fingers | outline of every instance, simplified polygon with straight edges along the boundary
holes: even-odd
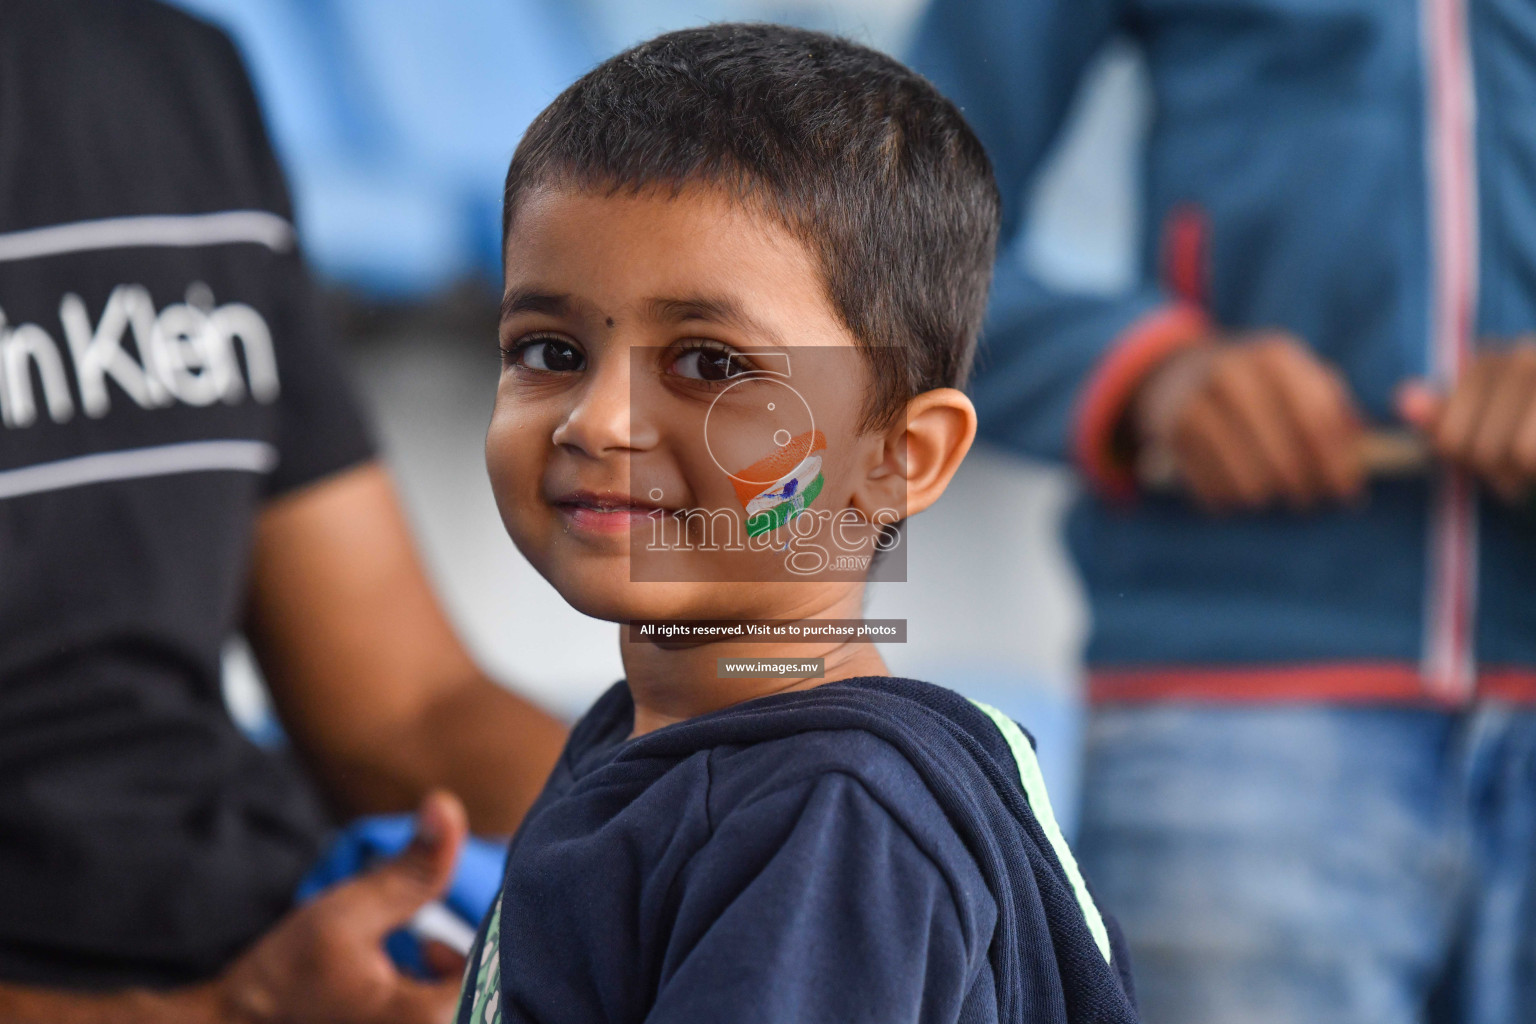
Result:
[[[1438,400],[1421,384],[1406,385],[1399,393],[1399,410],[1405,419],[1424,432],[1441,459],[1468,467],[1504,499],[1520,503],[1536,483],[1536,344],[1523,342],[1503,350],[1483,353],[1470,365],[1448,397]]]
[[[1204,379],[1189,390],[1180,407],[1168,417],[1172,425],[1168,441],[1192,496],[1208,509],[1260,508],[1280,500],[1296,508],[1309,507],[1320,499],[1347,500],[1359,495],[1364,480],[1359,457],[1360,422],[1342,378],[1314,356],[1301,342],[1285,334],[1267,333],[1226,344],[1210,360]]]
[[[1506,500],[1515,501],[1520,497],[1524,475],[1515,464],[1516,438],[1532,405],[1532,394],[1536,387],[1536,366],[1528,359],[1510,359],[1503,373],[1494,374],[1485,384],[1486,402],[1471,440],[1470,463]]]
[[[1273,483],[1243,437],[1241,427],[1234,423],[1230,414],[1208,394],[1195,398],[1178,425],[1174,440],[1181,470],[1197,501],[1211,511],[1220,511],[1236,507],[1257,507],[1268,502],[1274,494]]]
[[[409,919],[421,906],[440,895],[449,885],[459,853],[467,834],[467,818],[461,802],[446,791],[436,791],[426,796],[418,813],[416,837],[401,854],[359,878],[337,888],[328,898],[338,903],[337,912],[349,914],[359,929],[381,937]]]
[[[1443,458],[1455,461],[1470,461],[1474,434],[1487,400],[1492,375],[1496,369],[1492,360],[1477,360],[1469,367],[1448,397],[1441,415],[1431,432],[1431,440],[1438,454]]]
[[[461,979],[467,962],[465,955],[445,943],[434,940],[422,941],[421,948],[423,962],[433,977],[443,979]]]
[[[1303,451],[1295,444],[1295,432],[1286,404],[1279,391],[1266,381],[1253,361],[1232,359],[1224,362],[1211,377],[1212,396],[1225,410],[1231,422],[1229,428],[1253,465],[1250,476],[1257,480],[1246,492],[1250,504],[1265,504],[1278,494],[1284,495],[1294,503],[1309,504],[1318,491]]]
[[[405,1024],[449,1024],[454,1018],[459,1000],[462,980],[459,972],[435,981],[426,982],[403,978],[397,984],[380,1019]]]
[[[1440,394],[1423,381],[1409,381],[1398,387],[1395,402],[1399,417],[1407,424],[1425,433],[1430,432],[1440,417],[1445,404]]]
[[[1528,411],[1515,432],[1512,453],[1514,465],[1527,481],[1536,480],[1536,408]]]
[[[1358,496],[1363,486],[1363,469],[1359,455],[1360,419],[1342,376],[1319,361],[1297,342],[1268,349],[1264,355],[1275,376],[1276,392],[1287,414],[1294,436],[1299,438],[1307,456],[1300,460],[1312,473],[1322,495],[1335,500],[1349,500]]]

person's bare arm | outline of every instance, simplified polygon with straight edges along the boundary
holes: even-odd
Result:
[[[422,805],[416,838],[400,856],[290,912],[213,981],[170,991],[139,989],[100,994],[86,994],[0,984],[0,1024],[446,1024],[456,1003],[464,960],[441,946],[427,945],[425,955],[437,980],[417,980],[400,974],[383,948],[384,938],[447,888],[466,833],[464,810],[457,800],[440,791],[429,796]]]
[[[472,662],[441,611],[417,555],[395,492],[383,467],[369,463],[271,502],[262,512],[256,531],[249,623],[250,638],[285,727],[334,802],[347,813],[375,813],[410,809],[433,787],[447,788],[465,800],[473,830],[486,834],[512,833],[542,786],[564,740],[565,728],[547,713],[489,680]]]
[[[107,994],[83,994],[0,984],[0,1024],[216,1024],[233,1023],[234,1018],[225,1015],[213,986],[208,985],[162,993],[138,990]]]

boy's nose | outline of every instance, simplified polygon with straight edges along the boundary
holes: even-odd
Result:
[[[617,451],[633,450],[644,445],[646,431],[634,422],[629,368],[626,360],[610,360],[590,374],[576,404],[556,428],[552,438],[554,443],[594,457]]]

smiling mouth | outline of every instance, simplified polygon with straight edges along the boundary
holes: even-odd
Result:
[[[666,508],[655,503],[636,499],[628,495],[576,492],[554,500],[552,504],[572,528],[588,532],[608,533],[625,531],[638,524],[674,514],[675,510]]]
[[[624,494],[578,491],[555,499],[553,503],[559,508],[580,509],[604,512],[634,512],[649,513],[655,511],[666,513],[673,511],[653,501],[643,501]]]

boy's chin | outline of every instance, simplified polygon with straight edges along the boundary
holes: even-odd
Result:
[[[737,602],[729,600],[740,584],[683,582],[633,582],[626,579],[618,581],[568,581],[557,589],[563,598],[578,611],[595,618],[616,622],[675,619],[707,619],[736,617],[723,610],[735,607]],[[745,611],[741,617],[752,617]]]

